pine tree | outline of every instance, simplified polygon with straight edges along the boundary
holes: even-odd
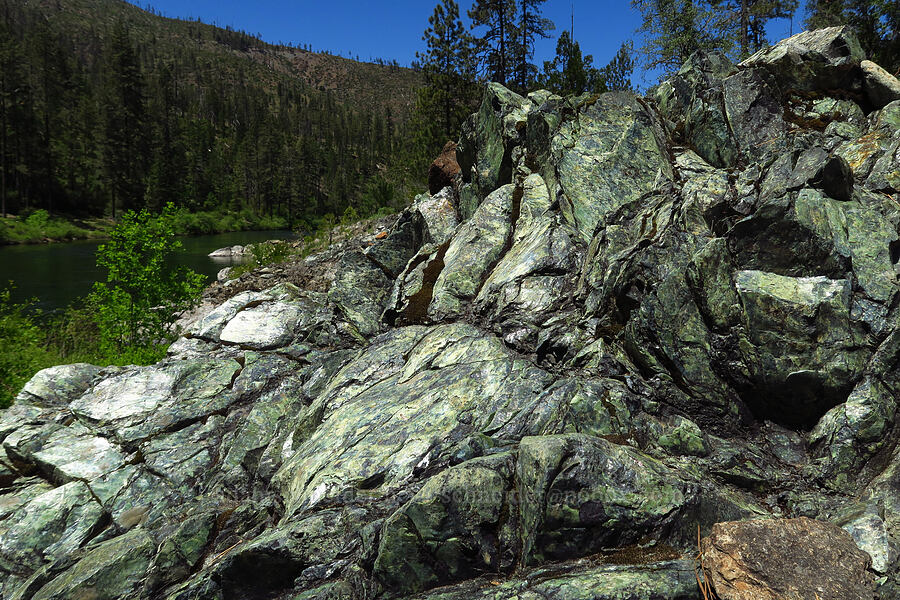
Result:
[[[641,49],[644,66],[647,70],[661,68],[664,76],[674,74],[695,50],[721,50],[727,53],[732,50],[733,44],[728,30],[730,18],[726,11],[717,10],[699,0],[632,0],[632,5],[642,12],[642,24],[638,31],[643,33],[645,42]]]
[[[541,5],[547,0],[519,0],[518,19],[514,44],[514,57],[515,63],[512,69],[515,77],[515,83],[520,91],[526,91],[537,74],[537,67],[531,63],[534,54],[536,38],[549,38],[549,32],[555,29],[554,23],[550,20],[541,16]]]
[[[798,7],[798,0],[710,0],[710,8],[723,19],[718,23],[726,28],[725,35],[730,38],[730,45],[737,49],[738,54],[733,58],[740,59],[759,50],[768,43],[765,28],[770,20],[792,18]]]
[[[476,0],[472,8],[468,11],[468,15],[472,21],[472,28],[486,27],[485,33],[477,39],[476,46],[480,61],[481,67],[488,79],[505,85],[512,72],[513,61],[512,56],[516,32],[515,28],[516,4],[515,0]]]
[[[471,86],[470,81],[474,75],[472,67],[472,42],[459,17],[459,8],[454,0],[443,0],[435,8],[422,38],[426,43],[426,51],[416,55],[425,79],[426,87],[423,103],[439,109],[440,134],[446,139],[455,135],[462,120],[466,117],[468,96]]]
[[[597,70],[593,68],[591,55],[583,56],[578,41],[573,41],[569,31],[563,31],[557,42],[556,55],[552,61],[545,61],[544,66],[543,85],[554,92],[563,95],[580,94],[594,89],[597,82]]]
[[[22,52],[21,45],[7,26],[0,22],[0,201],[4,218],[10,207],[11,191],[15,192],[15,208],[20,209],[28,205],[30,199],[31,177],[30,161],[39,133],[31,89],[26,76],[26,59]]]
[[[124,24],[119,24],[114,31],[110,44],[109,66],[106,95],[104,102],[105,124],[105,139],[104,158],[111,196],[112,216],[116,216],[117,207],[128,209],[136,208],[143,196],[143,173],[145,161],[145,119],[144,84],[137,57],[127,30]]]
[[[631,77],[634,71],[633,46],[633,42],[630,40],[623,43],[612,60],[604,67],[600,70],[599,77],[599,84],[595,87],[603,89],[601,91],[619,91],[631,89]]]

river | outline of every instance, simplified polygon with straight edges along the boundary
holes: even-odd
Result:
[[[28,245],[0,246],[0,289],[5,288],[9,280],[15,285],[12,295],[13,302],[21,302],[34,298],[38,299],[36,306],[46,312],[63,308],[89,292],[94,282],[105,277],[105,272],[97,268],[95,261],[96,248],[104,241],[77,241],[77,242]],[[199,236],[179,237],[184,249],[173,259],[178,264],[186,266],[206,276],[209,282],[214,281],[217,271],[230,264],[230,259],[212,259],[206,255],[218,248],[259,242],[271,239],[290,239],[296,237],[291,231],[251,231]]]

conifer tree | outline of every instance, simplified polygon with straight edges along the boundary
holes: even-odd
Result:
[[[759,50],[768,43],[765,29],[770,20],[792,18],[798,7],[798,0],[710,0],[709,7],[721,17],[720,25],[724,26],[726,35],[730,40],[730,45],[738,51],[734,58],[741,59]]]
[[[592,65],[592,55],[583,56],[578,41],[573,41],[569,31],[563,31],[557,41],[556,54],[553,60],[544,62],[543,85],[554,92],[563,95],[579,94],[593,90],[596,83],[597,71]]]
[[[515,39],[513,45],[514,66],[513,71],[515,85],[521,91],[526,92],[537,73],[537,67],[531,63],[535,48],[535,41],[539,38],[549,38],[549,32],[555,29],[554,22],[542,16],[541,5],[547,0],[519,0],[518,16]]]
[[[604,67],[600,70],[599,77],[600,81],[597,87],[602,88],[602,91],[618,91],[631,89],[631,77],[634,71],[633,46],[633,42],[629,40],[622,44],[613,59]]]
[[[136,208],[143,196],[143,171],[146,151],[144,130],[145,108],[143,79],[135,52],[125,24],[119,24],[114,31],[110,44],[109,67],[106,94],[104,101],[105,125],[105,150],[104,157],[111,195],[112,214],[115,219],[117,207],[127,209]]]
[[[718,10],[701,0],[632,0],[632,5],[642,12],[642,24],[638,31],[644,34],[644,43],[640,51],[643,56],[644,67],[648,70],[661,69],[664,76],[674,74],[694,51],[701,50],[719,50],[730,53],[734,46],[729,30],[731,16],[725,11]]]
[[[489,80],[505,85],[513,70],[513,52],[516,34],[515,30],[516,0],[475,0],[474,4],[468,12],[473,29],[485,27],[486,31],[476,40],[476,49],[482,70]]]
[[[472,65],[472,42],[460,19],[458,6],[454,0],[442,0],[435,8],[422,38],[426,43],[426,51],[416,55],[426,83],[424,103],[437,108],[440,113],[438,117],[440,134],[446,138],[453,136],[457,131],[460,123],[467,115],[460,113],[460,109],[466,110],[467,91],[471,86],[470,81],[474,76]]]

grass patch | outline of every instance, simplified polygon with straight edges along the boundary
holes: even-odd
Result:
[[[96,219],[89,222],[85,221],[76,222],[65,218],[52,216],[45,210],[37,210],[25,217],[9,217],[5,219],[0,219],[0,244],[18,244],[41,243],[52,241],[69,241],[105,237],[112,222]]]

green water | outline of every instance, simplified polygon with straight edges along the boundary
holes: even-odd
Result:
[[[87,294],[95,281],[106,276],[95,264],[95,251],[102,241],[82,241],[77,242],[34,245],[0,246],[0,288],[6,287],[6,282],[14,281],[13,302],[20,302],[37,297],[37,307],[47,311],[64,308],[76,299]],[[240,232],[180,238],[184,250],[175,258],[175,262],[203,274],[212,282],[220,269],[231,264],[229,259],[212,259],[206,255],[218,248],[235,245],[244,245],[272,239],[288,239],[296,236],[290,231],[264,231],[260,232]]]

